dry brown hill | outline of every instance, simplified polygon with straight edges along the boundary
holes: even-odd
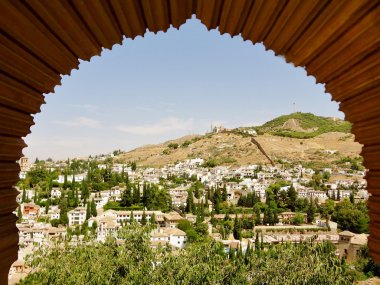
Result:
[[[258,147],[252,144],[249,137],[243,137],[237,134],[225,133],[215,133],[202,136],[187,136],[160,144],[144,146],[122,154],[117,159],[124,161],[136,161],[139,166],[149,166],[160,167],[167,164],[191,158],[200,157],[206,159],[213,159],[217,160],[219,164],[228,165],[239,165],[259,163],[269,163],[263,154],[259,151]],[[354,136],[346,133],[332,132],[334,133],[327,133],[308,139],[300,139],[276,136],[266,134],[255,137],[270,157],[274,160],[280,159],[290,161],[307,161],[330,162],[335,161],[344,156],[350,156],[354,157],[358,156],[361,150],[361,144],[354,142]],[[332,154],[328,153],[328,151],[335,151],[338,153]],[[184,143],[189,145],[184,147]],[[175,149],[177,143],[179,147]]]

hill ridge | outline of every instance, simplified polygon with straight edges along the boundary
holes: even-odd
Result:
[[[237,134],[248,129],[256,129],[258,134],[255,139],[273,161],[305,161],[318,162],[326,164],[345,156],[359,156],[361,149],[361,144],[354,142],[354,136],[348,132],[351,125],[343,120],[317,116],[306,113],[308,120],[304,120],[305,113],[295,113],[288,115],[280,116],[258,127],[238,128],[228,132],[222,132],[208,133],[204,135],[189,135],[146,147],[140,147],[120,155],[117,159],[124,161],[135,161],[141,166],[159,167],[192,158],[200,157],[210,162],[210,165],[228,165],[235,166],[260,163],[267,164],[268,160],[258,147],[251,142],[251,137]],[[274,130],[264,130],[270,125],[276,127],[282,127],[284,123],[290,119],[297,120],[297,124],[304,130],[309,130],[315,127],[315,122],[319,122],[321,117],[325,122],[322,129],[314,130],[308,132],[293,131],[294,135],[301,132],[302,136],[290,136],[291,130],[280,132],[281,128]],[[343,125],[342,129],[331,125],[331,121],[339,126]],[[309,122],[312,118],[314,120],[314,124]],[[342,130],[341,132],[334,130]]]

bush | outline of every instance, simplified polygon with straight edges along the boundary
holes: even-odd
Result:
[[[172,149],[176,149],[180,146],[179,145],[178,143],[170,143],[169,142],[168,147]]]
[[[60,225],[60,220],[58,219],[52,219],[50,222],[53,227],[58,227],[59,223]]]
[[[215,159],[210,159],[206,161],[205,161],[202,166],[203,167],[209,168],[213,168],[217,166],[218,166],[218,161]]]

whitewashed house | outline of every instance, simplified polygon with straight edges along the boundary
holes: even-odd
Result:
[[[68,212],[69,226],[76,225],[81,225],[85,222],[86,218],[86,208],[82,207],[78,207]]]
[[[185,247],[187,238],[186,233],[181,230],[177,228],[170,228],[164,227],[166,228],[161,228],[154,230],[151,234],[151,242],[152,246],[165,243],[177,248],[181,249]]]
[[[51,198],[55,199],[58,198],[58,199],[60,198],[62,194],[60,190],[57,188],[53,188],[51,191]]]

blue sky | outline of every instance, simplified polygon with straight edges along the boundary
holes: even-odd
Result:
[[[293,112],[295,104],[296,111],[309,112],[324,116],[345,117],[338,110],[338,104],[331,101],[331,96],[325,93],[322,85],[315,84],[315,78],[307,76],[303,68],[296,68],[280,57],[276,57],[272,51],[268,51],[260,44],[254,45],[250,42],[245,42],[239,37],[232,38],[228,35],[220,35],[217,30],[208,31],[198,20],[192,19],[178,30],[172,28],[166,33],[147,33],[144,38],[139,37],[134,40],[125,39],[122,46],[117,45],[111,50],[104,50],[101,57],[93,57],[90,62],[81,62],[79,70],[74,70],[70,76],[65,76],[62,81],[62,86],[56,86],[54,94],[48,94],[41,113],[35,116],[36,125],[32,127],[32,133],[25,138],[28,146],[23,153],[32,159],[36,157],[43,159],[49,158],[62,159],[110,152],[116,149],[129,150],[142,145],[162,142],[188,134],[202,134],[210,129],[211,124],[222,124],[226,127],[248,126],[263,123],[277,116]]]

